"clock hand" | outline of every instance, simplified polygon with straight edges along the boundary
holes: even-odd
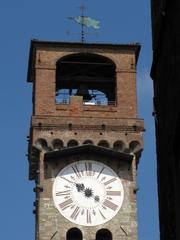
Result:
[[[84,191],[85,187],[83,183],[77,183],[76,186],[78,192]]]
[[[97,202],[101,201],[100,200],[100,198],[97,194],[95,197],[94,195],[94,200]]]

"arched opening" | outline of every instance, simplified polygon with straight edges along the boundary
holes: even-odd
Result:
[[[98,146],[109,148],[109,143],[105,140],[101,140],[98,144]]]
[[[136,152],[136,149],[137,151],[140,147],[140,143],[137,141],[131,141],[129,145],[129,151],[132,152]]]
[[[68,104],[71,96],[83,96],[83,103],[87,105],[116,105],[116,83],[115,65],[113,61],[103,56],[98,55],[94,54],[80,53],[82,54],[72,54],[62,58],[57,62],[56,67],[56,102],[63,104]]]
[[[47,141],[45,139],[41,138],[39,139],[37,139],[35,143],[35,147],[39,149],[40,150],[47,150],[48,144],[47,146]]]
[[[124,151],[125,147],[125,143],[119,140],[115,142],[114,141],[113,148],[115,151],[121,151],[119,152]]]
[[[74,147],[79,145],[78,142],[79,141],[77,141],[73,139],[71,140],[67,143],[67,147]]]
[[[53,151],[54,150],[58,150],[62,149],[64,145],[62,140],[58,139],[54,139],[52,142]]]
[[[112,240],[112,233],[107,229],[100,229],[96,234],[96,240]]]
[[[69,229],[66,235],[66,239],[69,240],[82,240],[83,239],[81,231],[77,228],[72,228],[70,229]]]
[[[86,140],[82,143],[85,144],[93,144],[93,141],[88,139],[89,140]]]

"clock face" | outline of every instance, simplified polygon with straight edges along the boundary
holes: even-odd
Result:
[[[118,212],[121,208],[124,196],[124,192],[122,184],[120,179],[117,175],[112,169],[105,165],[99,162],[93,161],[85,160],[83,161],[79,161],[69,165],[60,171],[55,179],[53,186],[53,198],[55,206],[64,217],[70,221],[74,223],[86,226],[93,226],[102,224],[108,221],[114,217]]]

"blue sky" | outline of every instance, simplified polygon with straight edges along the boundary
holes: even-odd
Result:
[[[86,7],[86,14],[91,17],[101,21],[101,27],[98,38],[91,34],[87,35],[87,40],[91,42],[99,42],[122,43],[139,42],[142,44],[142,48],[138,64],[138,77],[137,75],[138,92],[139,116],[145,119],[144,149],[138,170],[138,210],[139,232],[139,240],[159,240],[158,216],[157,203],[155,149],[154,128],[154,124],[152,116],[152,82],[149,75],[152,58],[151,42],[150,9],[150,0],[140,0],[136,1],[128,0],[65,0],[54,0],[50,1],[46,0],[33,0],[29,1],[25,0],[1,0],[0,18],[1,40],[1,55],[0,62],[1,82],[0,95],[1,117],[1,136],[0,140],[1,152],[1,197],[0,199],[1,211],[0,223],[1,227],[1,239],[7,239],[30,240],[34,239],[34,217],[32,213],[33,208],[34,194],[32,190],[34,186],[33,182],[28,181],[28,164],[26,156],[27,150],[27,145],[26,136],[28,135],[30,118],[32,105],[31,102],[31,85],[26,82],[29,47],[30,39],[34,38],[44,40],[69,41],[79,41],[79,35],[75,34],[67,36],[65,31],[79,32],[80,26],[66,19],[67,16],[77,16],[80,12],[78,7],[83,3]],[[93,32],[90,28],[87,32]]]

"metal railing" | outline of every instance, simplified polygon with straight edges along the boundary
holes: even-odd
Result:
[[[96,105],[101,106],[116,106],[116,101],[109,100],[106,98],[103,97],[97,100],[98,99],[92,99],[91,101],[83,100],[83,105],[94,106]],[[71,95],[67,94],[61,93],[63,94],[58,94],[56,97],[56,102],[57,104],[68,105],[70,102],[70,96]]]
[[[83,101],[83,104],[86,105],[90,105],[95,106],[93,105],[104,106],[115,106],[116,105],[116,101],[104,101],[96,100],[98,101],[91,102],[87,101]]]

